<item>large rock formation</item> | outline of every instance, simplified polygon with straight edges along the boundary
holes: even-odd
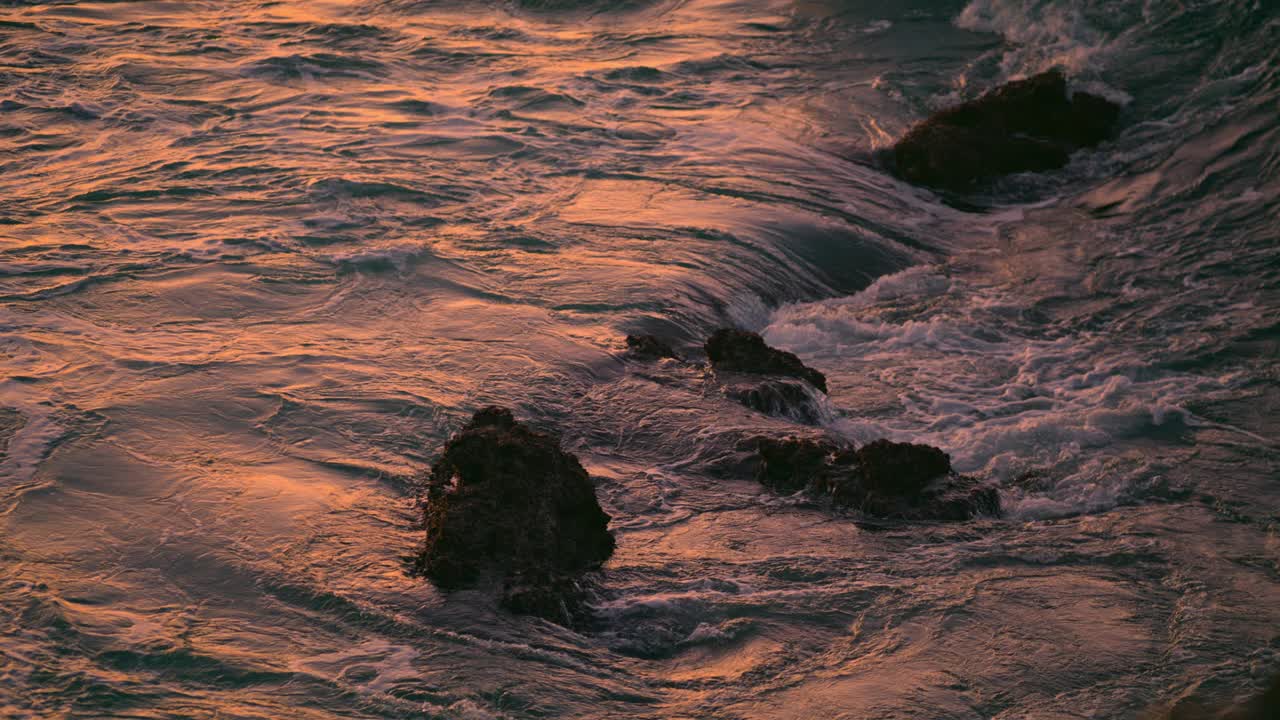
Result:
[[[820,372],[805,366],[795,354],[769,347],[758,334],[747,331],[725,328],[714,332],[704,345],[710,364],[719,371],[791,377],[805,380],[823,392],[827,392],[826,377]]]
[[[504,581],[503,605],[516,612],[537,615],[569,626],[585,617],[577,580],[579,573],[598,567],[612,554],[615,543],[607,528],[610,519],[597,502],[591,479],[575,457],[563,451],[555,437],[532,430],[516,422],[510,411],[492,406],[478,411],[470,423],[450,439],[426,482],[425,509],[426,543],[418,559],[418,568],[444,590],[468,586],[488,576]]]
[[[954,191],[964,191],[981,182],[1011,173],[1048,170],[1065,166],[1072,151],[1094,146],[1106,139],[1119,116],[1119,106],[1099,96],[1077,91],[1069,94],[1065,76],[1057,69],[1022,80],[1011,82],[967,103],[936,113],[909,131],[892,149],[896,174],[909,182]]]
[[[878,440],[856,449],[827,439],[794,437],[776,438],[757,437],[746,441],[745,446],[757,454],[756,479],[770,489],[784,494],[805,491],[816,498],[827,500],[837,507],[850,508],[878,517],[913,520],[962,521],[981,515],[999,515],[999,499],[996,489],[953,471],[947,454],[931,446]]]

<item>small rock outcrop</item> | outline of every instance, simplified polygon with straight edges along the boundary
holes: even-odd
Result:
[[[954,471],[945,452],[931,446],[878,440],[856,449],[824,438],[778,438],[756,437],[743,444],[757,454],[756,479],[768,488],[781,493],[806,492],[837,507],[854,509],[877,517],[912,520],[961,521],[980,515],[999,515],[999,498],[995,489]]]
[[[747,331],[726,328],[718,330],[709,337],[704,346],[711,365],[719,371],[792,377],[805,380],[823,392],[827,392],[826,378],[821,372],[807,367],[792,353],[769,347],[759,334]]]
[[[1045,171],[1065,166],[1072,151],[1097,145],[1108,137],[1119,115],[1120,107],[1106,98],[1083,92],[1069,93],[1065,75],[1059,70],[1053,70],[1022,80],[1010,82],[974,100],[934,114],[910,130],[893,148],[893,162],[897,175],[912,183],[953,191],[965,191],[982,182],[1012,173]]]
[[[680,359],[669,344],[652,335],[627,335],[626,340],[628,351],[634,357],[645,359],[661,359],[665,358]]]
[[[602,564],[613,552],[615,542],[607,527],[610,519],[597,502],[592,481],[576,457],[562,450],[557,439],[519,424],[508,409],[490,406],[477,412],[469,424],[450,439],[426,482],[424,516],[427,540],[417,560],[418,569],[445,591],[469,586],[488,576],[504,582],[503,605],[514,612],[535,615],[563,624],[576,625],[586,617],[577,576]]]

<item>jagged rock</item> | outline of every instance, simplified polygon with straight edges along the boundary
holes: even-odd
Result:
[[[1066,79],[1060,70],[1052,70],[1026,79],[1012,82],[964,104],[936,113],[910,130],[893,148],[893,161],[896,173],[908,182],[961,192],[983,181],[1011,173],[1043,171],[1065,166],[1072,151],[1096,145],[1107,138],[1119,115],[1120,106],[1104,98],[1084,92],[1068,93]]]
[[[804,491],[837,507],[853,508],[873,516],[913,520],[962,521],[978,515],[998,515],[999,500],[997,491],[973,478],[955,473],[946,454],[931,446],[878,440],[857,449],[823,438],[774,438],[756,437],[744,443],[757,454],[756,479],[770,489],[784,493]]]
[[[648,359],[657,359],[668,358],[679,359],[674,350],[665,342],[652,335],[628,335],[625,340],[629,352],[636,357]]]
[[[823,392],[827,392],[826,378],[821,372],[807,367],[792,353],[769,347],[757,333],[726,328],[718,330],[709,337],[704,346],[711,365],[719,371],[791,377],[805,380]]]
[[[583,572],[600,566],[612,553],[615,543],[607,528],[610,518],[597,503],[591,479],[575,457],[561,449],[557,439],[517,423],[509,410],[490,406],[477,412],[470,423],[448,441],[442,456],[434,464],[426,484],[425,509],[426,543],[416,562],[422,572],[444,590],[469,586],[487,575],[503,579],[505,586],[503,604],[514,611],[533,614],[570,625],[582,612],[576,577]]]

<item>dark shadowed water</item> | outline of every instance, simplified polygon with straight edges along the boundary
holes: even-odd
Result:
[[[337,2],[0,2],[0,716],[18,718],[1127,718],[1185,696],[1221,699],[1248,693],[1280,665],[1280,13],[1263,0],[907,0],[460,3],[401,0]],[[417,541],[413,481],[472,410],[491,402],[559,434],[594,476],[620,545],[603,574],[599,629],[587,635],[501,612],[485,591],[442,595],[403,568]],[[831,514],[716,470],[740,436],[798,428],[731,402],[697,367],[623,362],[622,337],[638,330],[674,338],[686,352],[723,324],[755,329],[829,376],[823,425],[857,442],[884,436],[942,446],[961,469],[999,482],[1006,517],[950,526],[875,525]],[[951,203],[887,176],[870,158],[930,111],[1056,64],[1074,84],[1126,103],[1120,135],[1056,173],[1012,177],[978,197]]]

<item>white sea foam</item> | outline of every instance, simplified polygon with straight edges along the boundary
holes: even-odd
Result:
[[[1079,76],[1104,69],[1116,49],[1117,39],[1095,27],[1086,16],[1079,2],[1047,2],[1043,0],[972,0],[953,21],[958,27],[977,32],[995,33],[1004,37],[1011,47],[1004,49],[1000,64],[1004,80],[1027,76],[1056,67],[1064,68],[1070,76]],[[1128,103],[1129,96],[1095,79],[1077,87],[1122,103]]]
[[[1037,337],[1001,320],[1012,315],[1010,301],[995,293],[957,284],[938,266],[920,266],[884,278],[852,297],[781,307],[763,333],[770,343],[799,353],[834,379],[845,373],[854,386],[870,380],[897,395],[899,412],[861,417],[857,414],[858,397],[832,399],[851,412],[829,426],[859,443],[881,437],[934,444],[950,452],[959,471],[984,474],[1007,484],[1031,471],[1049,473],[1039,495],[1010,490],[1011,513],[1031,517],[1095,510],[1114,505],[1135,486],[1161,473],[1159,464],[1117,463],[1111,452],[1117,443],[1195,421],[1181,403],[1194,394],[1222,388],[1223,380],[1164,371],[1103,335],[1069,334],[1054,338]]]

